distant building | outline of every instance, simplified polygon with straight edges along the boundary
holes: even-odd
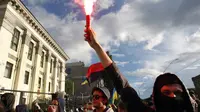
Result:
[[[1,51],[0,59],[0,87],[7,89],[13,90],[30,91],[41,93],[41,92],[46,93],[52,93],[58,91],[64,91],[65,85],[65,75],[66,77],[65,68],[65,63],[69,58],[65,52],[62,49],[54,40],[45,29],[31,13],[24,5],[20,0],[0,0],[0,53]],[[13,92],[16,96],[16,100],[15,104],[24,103],[29,104],[38,97],[49,97],[48,95],[32,94],[26,92],[20,95],[20,92]],[[4,90],[1,94],[5,92]]]
[[[86,75],[88,67],[85,67],[85,64],[82,62],[75,62],[73,63],[67,63],[66,66],[66,71],[68,75],[67,77],[68,79],[73,81],[74,83],[74,95],[78,97],[84,96],[88,96],[91,95],[92,88],[95,86],[98,86],[100,82],[98,81],[91,83],[90,86],[88,84],[82,85],[81,84],[84,80],[84,78]]]
[[[200,75],[193,77],[192,80],[194,84],[196,91],[199,97],[200,95]]]

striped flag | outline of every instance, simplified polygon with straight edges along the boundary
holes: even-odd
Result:
[[[86,77],[88,79],[89,83],[91,83],[101,78],[102,78],[103,74],[105,74],[104,68],[101,63],[97,63],[93,64],[89,67],[87,72]]]

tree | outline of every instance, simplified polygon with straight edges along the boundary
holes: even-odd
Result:
[[[66,80],[65,83],[65,90],[66,94],[73,95],[74,89],[74,82],[71,80]]]

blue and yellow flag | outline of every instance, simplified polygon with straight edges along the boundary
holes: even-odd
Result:
[[[88,80],[86,79],[87,80],[83,80],[85,81],[80,84],[83,85],[88,84]]]
[[[112,95],[110,100],[110,104],[114,104],[115,100],[118,100],[119,96],[118,98],[118,94],[115,88],[113,88],[113,90]]]

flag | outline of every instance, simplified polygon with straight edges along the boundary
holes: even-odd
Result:
[[[87,72],[86,77],[88,79],[89,83],[91,83],[101,78],[103,74],[105,74],[104,68],[101,63],[96,63],[94,64],[93,64],[89,67]]]
[[[80,84],[83,85],[88,84],[88,80],[86,79],[87,80],[83,80],[85,81]]]
[[[118,98],[118,94],[115,88],[113,88],[113,90],[112,95],[110,100],[110,104],[114,104],[115,100],[118,100],[119,96]]]

